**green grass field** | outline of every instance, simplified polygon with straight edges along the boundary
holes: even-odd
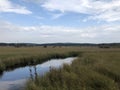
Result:
[[[18,48],[12,47],[0,47],[0,70],[1,74],[4,70],[14,69],[14,68],[28,65],[37,64],[45,61],[52,58],[64,58],[70,56],[76,56],[78,51],[79,51],[79,48],[75,47],[71,48],[72,47],[54,47],[56,48],[50,47],[45,48],[43,47],[22,47]]]
[[[41,76],[34,80],[34,81],[29,80],[27,81],[25,90],[120,90],[120,48],[111,48],[107,49],[94,47],[54,47],[56,48],[50,47],[45,48],[41,47],[22,47],[18,48],[12,47],[0,47],[0,72],[2,72],[5,70],[7,70],[15,68],[32,64],[37,64],[45,61],[52,58],[63,58],[71,56],[77,56],[79,57],[75,60],[73,62],[70,66],[68,65],[64,65],[64,67],[56,70],[57,69],[52,68],[51,71],[44,76],[42,78]]]
[[[25,90],[120,90],[120,49],[103,49],[93,48],[89,49],[83,48],[79,51],[82,51],[83,53],[77,59],[73,61],[72,65],[64,65],[64,67],[57,70],[53,68],[51,71],[44,76],[40,77],[33,81],[29,80],[28,82]]]

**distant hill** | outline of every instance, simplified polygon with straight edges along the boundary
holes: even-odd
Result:
[[[97,46],[101,48],[105,48],[114,47],[120,47],[120,43],[103,43],[99,44],[89,43],[47,43],[43,44],[29,43],[0,43],[0,46],[10,46],[21,47],[25,46],[23,47],[37,46],[89,46],[94,47],[92,46]]]

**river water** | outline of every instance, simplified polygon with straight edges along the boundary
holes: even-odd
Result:
[[[43,75],[47,72],[49,72],[50,68],[50,67],[59,68],[63,66],[63,64],[71,64],[72,62],[75,58],[76,57],[68,57],[70,58],[60,59],[52,59],[45,62],[44,63],[32,66],[28,66],[15,69],[11,71],[5,71],[0,77],[0,90],[22,90],[20,89],[24,88],[25,83],[27,80],[27,79],[31,78],[31,79],[35,77],[36,73],[38,75]]]

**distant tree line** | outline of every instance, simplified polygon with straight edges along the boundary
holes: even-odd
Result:
[[[116,47],[120,47],[120,43],[104,43],[100,44],[86,43],[50,43],[42,44],[28,43],[0,43],[0,46],[8,46],[21,47],[27,47],[40,46],[44,46],[42,47],[47,48],[47,46],[52,46],[54,48],[57,46],[61,47],[62,46],[85,46],[96,47],[94,46],[101,48],[105,48]]]

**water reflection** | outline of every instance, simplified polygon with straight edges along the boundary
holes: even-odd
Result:
[[[3,72],[0,72],[0,78],[2,78],[3,74]]]
[[[36,81],[38,77],[37,70],[36,66],[34,66],[35,75],[35,79]]]
[[[29,66],[30,76],[31,80],[33,80],[32,68],[33,67]]]
[[[29,66],[30,78],[32,80],[37,80],[38,76],[37,70],[37,66],[35,64],[32,68],[32,66]]]
[[[38,75],[43,75],[47,72],[51,70],[49,69],[53,67],[56,68],[58,68],[62,66],[64,62],[65,63],[69,64],[76,58],[67,58],[65,59],[52,59],[48,61],[38,65],[30,66],[31,65],[28,66],[16,69],[15,69],[12,71],[8,71],[4,72],[2,76],[0,78],[0,82],[5,81],[13,81],[17,80],[26,79],[30,78],[32,80],[38,78]]]
[[[71,57],[72,58],[60,59],[52,59],[48,61],[38,65],[30,66],[30,65],[28,66],[16,69],[15,69],[12,71],[8,71],[4,72],[2,76],[0,78],[0,90],[9,90],[9,89],[5,89],[6,87],[9,88],[14,85],[14,87],[16,86],[17,88],[19,87],[17,86],[22,87],[23,84],[24,86],[24,82],[28,79],[30,78],[32,80],[37,80],[37,79],[39,75],[43,75],[47,72],[51,70],[51,68],[57,68],[61,67],[64,63],[71,64],[72,62],[75,58]],[[15,89],[11,88],[13,89],[10,89],[11,90],[15,90]],[[17,90],[19,89],[16,89]]]

